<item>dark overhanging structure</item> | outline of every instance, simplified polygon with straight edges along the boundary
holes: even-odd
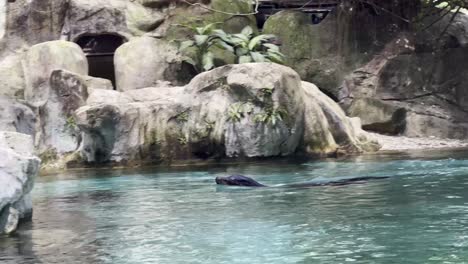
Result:
[[[84,35],[80,37],[75,41],[83,50],[88,60],[89,68],[89,75],[95,77],[104,78],[111,81],[115,90],[116,84],[115,75],[114,58],[114,54],[117,48],[125,42],[124,38],[115,34],[95,34],[91,35]]]
[[[304,13],[310,14],[311,20],[311,24],[318,24],[342,1],[338,0],[259,0],[258,12],[256,15],[257,21],[259,28],[263,28],[265,21],[271,16],[280,11],[285,10],[295,10],[300,11]]]

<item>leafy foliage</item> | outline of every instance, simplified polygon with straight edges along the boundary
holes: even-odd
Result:
[[[275,88],[273,87],[271,88],[261,88],[260,91],[261,95],[265,97],[271,97],[273,93]]]
[[[243,104],[241,103],[235,103],[230,106],[228,110],[228,120],[234,122],[239,122],[244,116],[243,108]]]
[[[77,125],[74,117],[73,116],[69,116],[66,120],[66,124],[65,125],[66,129],[73,130],[75,130],[77,127]]]
[[[181,135],[181,137],[180,135],[177,139],[180,145],[186,145],[188,144],[188,140],[187,137]]]
[[[206,131],[210,132],[213,131],[214,127],[215,128],[216,123],[217,122],[213,121],[204,120],[205,126]]]
[[[73,137],[77,137],[78,135],[79,130],[75,119],[73,116],[70,116],[65,120],[64,131],[67,131]]]
[[[193,47],[195,51],[195,56],[192,58],[186,56],[185,61],[193,65],[195,69],[199,72],[207,71],[214,68],[214,55],[211,49],[214,46],[218,46],[222,47],[226,45],[214,32],[215,27],[217,23],[212,23],[201,27],[183,26],[191,29],[195,33],[192,40],[187,40],[180,43],[179,50],[184,51],[189,48]]]
[[[214,30],[214,33],[228,45],[221,46],[224,48],[232,52],[236,55],[238,63],[261,62],[272,62],[282,64],[284,63],[284,56],[280,51],[279,47],[271,42],[277,36],[268,34],[255,35],[253,30],[250,26],[246,26],[239,34],[228,34],[221,30]]]
[[[188,111],[183,111],[185,112],[182,112],[175,117],[175,118],[179,123],[183,123],[188,121],[189,115]]]
[[[267,123],[271,123],[274,127],[276,125],[278,121],[281,121],[288,116],[288,114],[286,110],[282,108],[278,107],[278,108],[268,107],[263,113],[255,115],[254,120],[257,122]]]
[[[193,39],[184,41],[180,43],[179,50],[184,51],[190,48],[195,49],[195,56],[192,58],[187,57],[186,62],[192,64],[198,72],[208,71],[215,67],[214,60],[214,55],[212,51],[212,47],[217,47],[228,51],[232,53],[236,56],[237,63],[262,62],[272,62],[282,64],[284,63],[284,56],[280,51],[279,47],[270,42],[276,38],[274,35],[255,35],[253,29],[249,26],[245,27],[239,34],[229,34],[220,29],[215,29],[217,23],[212,23],[202,27],[183,26],[190,28],[194,33]]]

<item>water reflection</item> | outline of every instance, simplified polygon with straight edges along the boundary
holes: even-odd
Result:
[[[22,226],[16,236],[0,238],[0,263],[254,263],[461,263],[468,258],[468,196],[466,189],[468,182],[468,162],[462,153],[454,153],[442,159],[432,156],[427,159],[402,160],[398,157],[364,157],[336,162],[258,164],[196,168],[180,170],[101,172],[91,176],[82,174],[41,178],[35,189],[35,211],[33,223]],[[253,189],[215,186],[214,176],[238,173],[251,175],[261,182],[270,185],[307,181],[320,178],[371,176],[393,176],[387,180],[371,181],[365,184],[304,189],[272,188]]]

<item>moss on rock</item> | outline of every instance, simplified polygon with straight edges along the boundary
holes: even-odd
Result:
[[[286,55],[286,64],[296,70],[300,75],[303,80],[315,83],[322,89],[332,94],[340,84],[342,80],[342,61],[338,55],[336,28],[334,16],[331,14],[321,23],[317,25],[312,24],[310,15],[297,11],[281,11],[269,18],[264,25],[264,34],[275,34],[279,39],[281,43],[281,51]]]
[[[220,12],[211,11],[201,8],[197,8],[180,6],[171,11],[172,13],[168,21],[169,25],[165,35],[168,40],[177,40],[189,38],[193,33],[188,29],[179,25],[200,26],[212,23],[219,23],[219,28],[220,28],[229,33],[239,33],[245,26],[249,25],[256,30],[256,19],[254,15],[241,15],[253,12],[253,8],[249,0],[212,0],[210,6],[211,9],[219,11]],[[240,14],[238,15],[231,15],[233,14]]]
[[[223,12],[237,14],[247,14],[253,12],[253,8],[250,0],[212,0],[211,4],[211,8],[221,12],[213,12],[210,16],[210,20],[213,22],[217,22],[222,23],[222,29],[229,33],[237,33],[241,31],[245,26],[249,25],[253,28],[256,28],[256,18],[252,15],[244,16],[246,15],[233,15],[222,13]]]

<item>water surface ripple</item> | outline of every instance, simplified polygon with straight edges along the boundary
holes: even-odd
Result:
[[[41,178],[34,189],[35,211],[33,222],[22,226],[16,235],[9,237],[0,237],[0,263],[201,263],[205,264],[238,263],[361,263],[468,263],[468,159],[459,153],[450,158],[412,159],[406,160],[373,158],[364,160],[326,161],[297,164],[270,164],[244,165],[173,171],[103,172],[83,173]],[[252,189],[248,188],[219,187],[214,184],[214,176],[238,173],[250,175],[260,182],[270,185],[301,182],[326,178],[368,176],[392,176],[387,180],[371,181],[365,184],[333,187],[319,187],[307,189],[267,188]]]

